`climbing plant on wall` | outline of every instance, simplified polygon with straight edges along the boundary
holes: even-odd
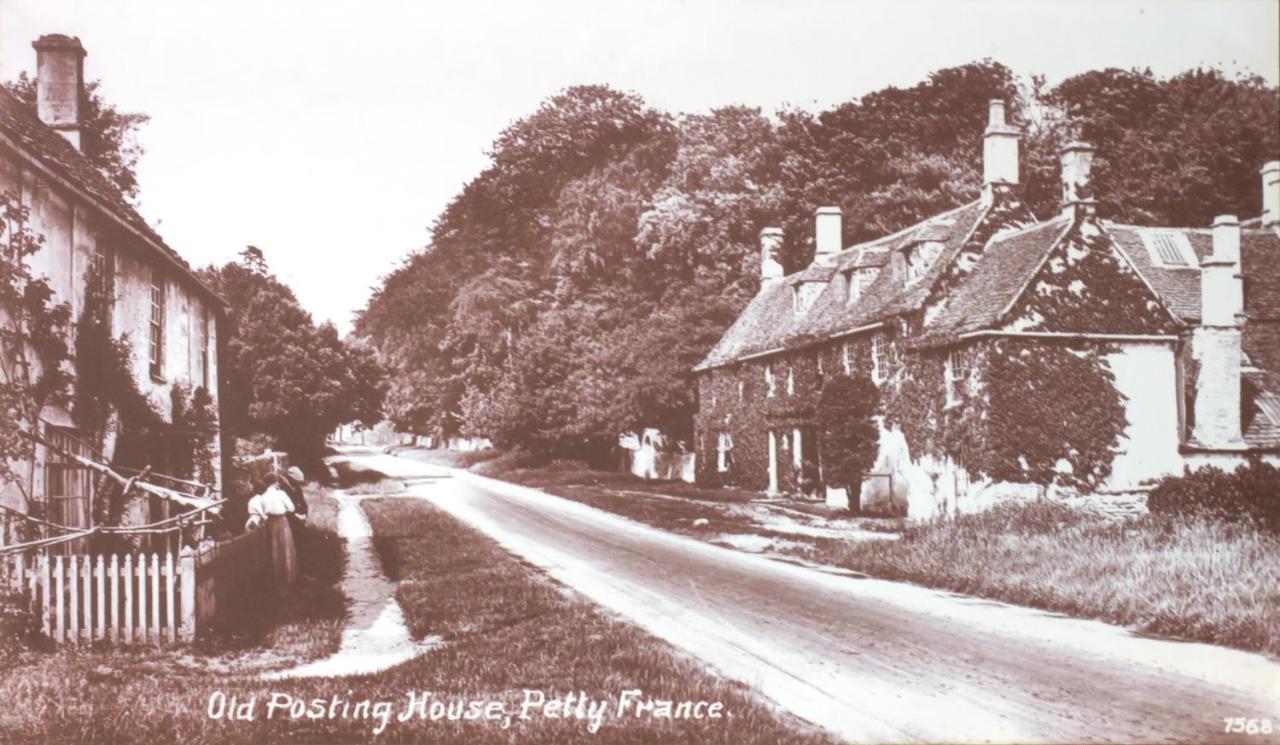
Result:
[[[1117,390],[1115,377],[1105,359],[1107,348],[1095,344],[1075,345],[1033,345],[1012,340],[999,340],[989,347],[983,372],[989,419],[986,431],[986,450],[982,471],[999,480],[1026,481],[1043,484],[1055,483],[1084,488],[1093,488],[1110,474],[1112,461],[1127,422],[1122,394]]]
[[[65,339],[71,311],[67,303],[58,303],[48,282],[32,272],[29,260],[40,248],[44,238],[33,233],[28,226],[28,211],[16,194],[0,193],[0,481],[17,484],[29,511],[39,506],[32,501],[36,464],[36,441],[30,436],[39,430],[41,413],[48,404],[65,404],[71,377],[66,365],[70,354]]]

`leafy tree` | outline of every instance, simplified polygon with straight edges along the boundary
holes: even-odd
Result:
[[[1048,90],[1040,78],[1021,88],[1010,70],[990,60],[937,71],[916,86],[884,89],[817,113],[786,109],[774,117],[741,105],[675,117],[653,110],[638,97],[597,86],[568,88],[504,130],[492,147],[492,163],[452,201],[433,227],[430,244],[386,277],[357,321],[357,331],[374,342],[381,361],[395,372],[387,399],[396,425],[419,433],[488,435],[548,456],[584,455],[603,462],[619,431],[657,425],[677,440],[688,436],[696,403],[691,371],[759,288],[758,233],[766,224],[785,227],[784,263],[793,271],[812,260],[813,210],[829,203],[843,207],[846,243],[882,235],[977,197],[981,181],[982,139],[990,98],[1006,99],[1015,120],[1025,123],[1023,174],[1026,196],[1042,217],[1058,210],[1057,147],[1081,130],[1099,144],[1099,191],[1104,200],[1136,205],[1109,214],[1201,225],[1214,210],[1252,214],[1259,154],[1275,152],[1276,93],[1252,79],[1227,80],[1219,73],[1190,73],[1163,82],[1143,73],[1091,72]],[[1228,180],[1196,181],[1193,198],[1173,198],[1174,184],[1230,171]],[[1180,107],[1203,112],[1206,123],[1181,122]],[[1153,174],[1155,162],[1175,166],[1164,177]],[[1231,123],[1235,106],[1246,112]],[[1217,203],[1245,204],[1230,211]]]
[[[205,269],[200,274],[227,301],[231,311],[224,337],[226,354],[220,365],[224,379],[223,424],[233,435],[265,434],[302,464],[313,463],[319,458],[326,434],[342,423],[359,422],[371,426],[381,419],[381,408],[386,392],[385,371],[366,346],[344,342],[330,323],[316,327],[310,315],[301,307],[292,291],[271,274],[261,251],[252,245],[242,252],[240,261]]]
[[[42,412],[48,404],[64,405],[68,404],[71,376],[66,364],[70,356],[66,340],[70,317],[70,305],[57,302],[48,281],[32,272],[29,261],[42,245],[44,238],[33,233],[28,226],[28,211],[16,194],[5,192],[0,195],[0,483],[15,483],[29,509],[32,505],[36,463],[36,443],[34,436],[39,432]]]
[[[122,112],[102,97],[98,90],[101,81],[92,81],[85,85],[81,114],[82,121],[81,138],[82,151],[92,164],[130,200],[136,201],[138,196],[136,165],[144,151],[136,137],[138,130],[151,119],[147,114]],[[17,80],[4,83],[8,90],[35,110],[36,106],[36,92],[35,81],[22,71]]]
[[[827,482],[845,488],[849,497],[850,508],[856,510],[862,481],[874,465],[878,449],[879,430],[875,420],[879,407],[879,389],[866,375],[852,377],[840,376],[828,379],[820,391],[816,414],[820,437],[824,476]]]
[[[1259,211],[1258,168],[1280,151],[1280,97],[1257,76],[1229,77],[1217,69],[1196,69],[1162,80],[1149,71],[1108,69],[1071,77],[1049,91],[1038,90],[1037,97],[1044,110],[1043,121],[1030,142],[1031,162],[1027,180],[1028,198],[1039,215],[1055,213],[1060,197],[1056,152],[1061,143],[1080,137],[1097,146],[1092,183],[1103,215],[1123,222],[1205,227],[1219,214],[1256,215]]]

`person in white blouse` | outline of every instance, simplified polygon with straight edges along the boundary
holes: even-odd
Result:
[[[246,529],[250,529],[265,521],[271,515],[287,515],[294,512],[295,506],[288,494],[279,486],[273,477],[268,476],[259,480],[254,489],[255,495],[247,502],[248,518],[246,522]]]

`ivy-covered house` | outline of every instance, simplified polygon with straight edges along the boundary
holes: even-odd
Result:
[[[984,186],[973,201],[887,236],[853,246],[842,245],[840,209],[827,206],[816,211],[815,257],[808,267],[786,276],[778,260],[782,230],[767,227],[761,234],[761,288],[696,370],[700,407],[695,421],[699,480],[770,492],[819,494],[835,505],[847,504],[851,495],[823,481],[823,444],[816,428],[818,394],[833,375],[867,376],[878,386],[879,435],[876,463],[852,500],[862,509],[921,517],[979,509],[995,501],[1053,491],[1093,495],[1132,494],[1155,478],[1210,462],[1232,468],[1252,452],[1276,461],[1280,445],[1280,162],[1263,167],[1263,215],[1244,223],[1225,215],[1204,229],[1121,225],[1100,219],[1088,185],[1094,147],[1074,142],[1061,152],[1063,199],[1058,215],[1034,216],[1019,199],[1019,129],[1006,121],[1004,102],[992,100],[984,144]]]
[[[43,280],[51,291],[50,305],[65,303],[69,312],[64,334],[66,359],[57,366],[67,372],[66,396],[51,396],[40,406],[35,426],[53,447],[36,447],[34,469],[14,468],[10,473],[33,474],[33,480],[9,479],[0,484],[0,504],[13,510],[46,515],[52,522],[86,528],[97,521],[93,474],[68,459],[68,452],[218,485],[222,479],[218,434],[219,326],[224,304],[145,221],[111,181],[95,168],[81,148],[85,51],[78,39],[56,34],[37,39],[36,107],[0,86],[0,188],[6,211],[2,240],[15,257],[23,240],[36,249],[23,259],[32,279]],[[148,521],[167,511],[166,505],[130,505],[124,522]],[[22,368],[6,358],[6,373],[18,375]]]

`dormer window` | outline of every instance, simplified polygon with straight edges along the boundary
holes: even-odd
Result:
[[[793,308],[796,315],[802,315],[812,308],[817,298],[821,293],[825,282],[801,282],[801,283],[793,287]]]
[[[845,277],[847,290],[846,303],[853,304],[859,300],[875,275],[876,269],[871,267],[862,267],[845,272]]]
[[[938,241],[923,241],[913,245],[906,249],[907,268],[907,283],[918,281],[933,264],[942,251],[942,243]]]

